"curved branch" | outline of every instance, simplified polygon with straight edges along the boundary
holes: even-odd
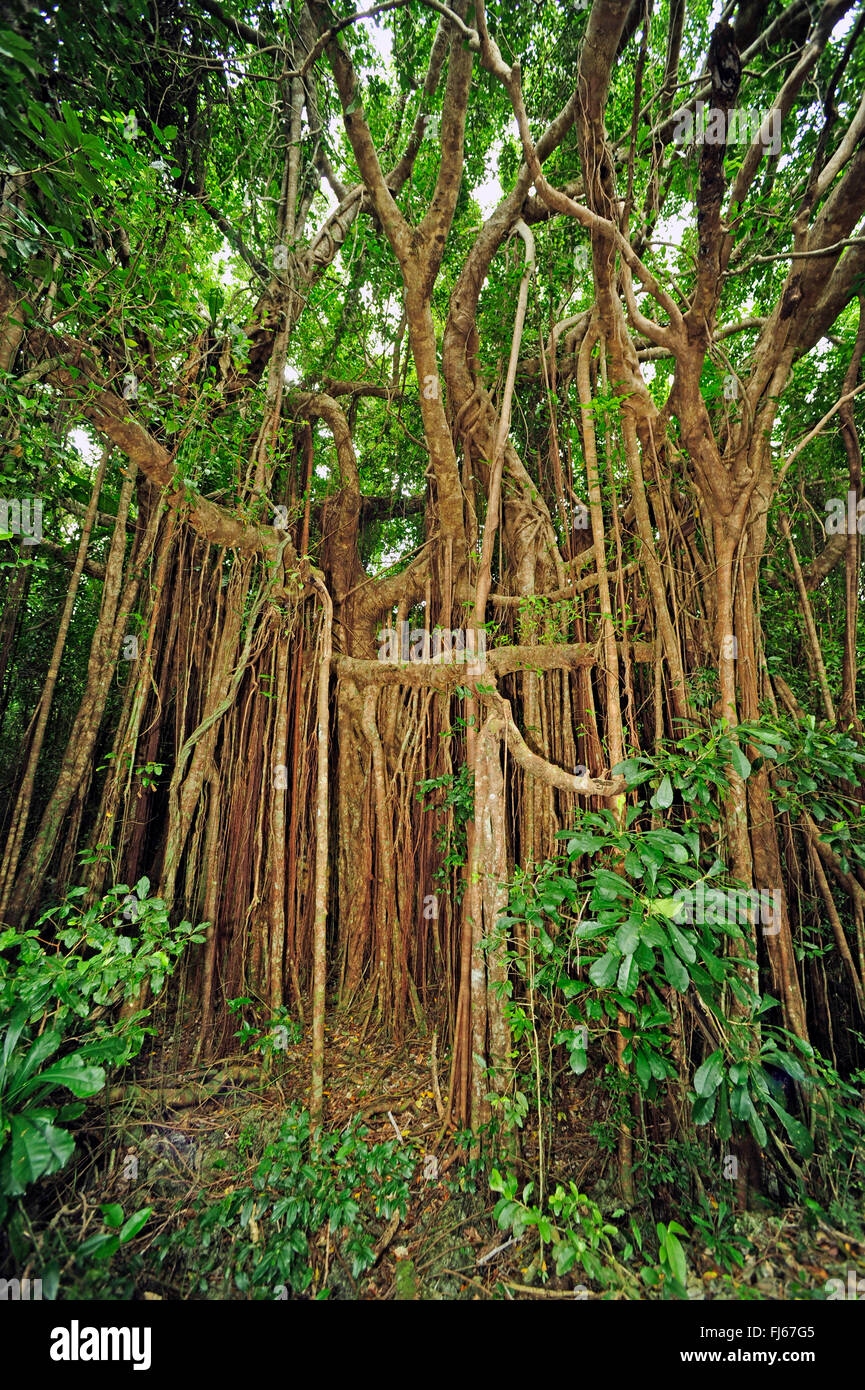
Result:
[[[651,324],[643,318],[640,331],[647,333],[650,326],[654,342],[679,349],[682,339],[683,317],[678,307],[645,265],[617,226],[553,187],[545,177],[531,135],[521,87],[520,68],[517,62],[509,69],[504,63],[497,47],[487,34],[482,33],[482,64],[502,81],[510,97],[522,141],[523,153],[538,192],[551,209],[571,216],[594,235],[609,237],[616,245],[626,266],[636,274],[646,290],[666,312],[670,320],[670,327]]]
[[[317,25],[320,37],[325,39],[325,46],[342,106],[344,123],[364,184],[370,195],[376,212],[396,254],[401,261],[406,257],[410,248],[407,224],[387,185],[364,113],[353,64],[326,22],[326,6],[318,0],[310,0],[309,8]]]
[[[46,375],[46,380],[76,404],[81,413],[120,448],[130,461],[139,466],[148,479],[164,491],[163,502],[183,515],[202,537],[219,546],[275,557],[287,538],[270,526],[260,526],[241,521],[228,509],[203,497],[177,474],[173,455],[151,435],[132,413],[125,401],[106,388],[93,367],[82,360],[82,349],[68,340],[58,339],[40,329],[31,329],[25,336],[30,349],[55,356],[62,345],[66,360],[74,365],[55,366]],[[285,550],[287,562],[293,567],[298,559],[289,540]],[[81,390],[82,376],[89,388],[84,394]]]
[[[289,75],[303,77],[312,65],[323,53],[331,41],[343,30],[349,26],[364,19],[373,18],[383,13],[404,7],[411,0],[383,0],[383,2],[366,11],[359,12],[339,21],[322,34],[298,71]],[[460,16],[440,0],[420,0],[425,6],[439,13],[453,25],[467,42],[470,50],[478,51],[480,47],[480,40],[477,32],[467,26]]]
[[[626,790],[626,782],[624,777],[595,778],[588,775],[575,776],[531,751],[526,744],[514,720],[509,702],[497,694],[482,696],[484,703],[498,711],[498,717],[489,718],[486,726],[492,733],[498,725],[504,733],[508,747],[515,760],[529,776],[561,791],[584,796],[594,795],[607,798],[619,795]]]

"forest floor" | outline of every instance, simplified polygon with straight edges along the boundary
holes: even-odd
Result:
[[[576,1268],[559,1278],[532,1228],[515,1241],[500,1230],[493,1215],[496,1200],[482,1164],[459,1145],[464,1136],[443,1133],[435,1097],[439,1081],[429,1036],[413,1035],[398,1045],[365,1029],[349,1014],[333,1012],[327,1020],[326,1131],[339,1132],[356,1116],[367,1128],[369,1145],[393,1141],[415,1157],[405,1218],[374,1218],[369,1233],[375,1242],[375,1263],[357,1279],[324,1225],[310,1236],[315,1277],[307,1294],[360,1300],[419,1299],[589,1299],[601,1296]],[[86,1206],[118,1202],[126,1212],[151,1204],[150,1235],[138,1238],[132,1297],[148,1299],[263,1296],[204,1282],[195,1293],[148,1254],[154,1235],[180,1226],[201,1196],[212,1202],[250,1180],[266,1144],[275,1138],[288,1107],[309,1105],[309,1042],[304,1038],[266,1062],[234,1057],[209,1068],[193,1068],[181,1042],[169,1068],[167,1052],[152,1053],[134,1083],[111,1089],[109,1111],[90,1125],[92,1163],[74,1179]],[[705,1192],[705,1221],[699,1226],[681,1209],[671,1211],[676,1179],[656,1161],[654,1188],[631,1214],[644,1226],[676,1218],[687,1228],[688,1298],[738,1300],[824,1298],[827,1279],[865,1276],[865,1244],[813,1212],[778,1204],[736,1215],[724,1193]],[[546,1189],[573,1182],[597,1203],[607,1219],[623,1216],[615,1188],[615,1153],[598,1124],[606,1099],[596,1076],[566,1073],[558,1079],[553,1120],[544,1136]],[[538,1133],[530,1112],[522,1135],[521,1182],[537,1181]]]

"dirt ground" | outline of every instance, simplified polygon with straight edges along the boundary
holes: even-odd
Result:
[[[447,1079],[446,1060],[435,1061],[431,1038],[414,1035],[398,1046],[361,1027],[351,1015],[332,1013],[327,1022],[326,1130],[339,1131],[357,1115],[369,1129],[369,1143],[393,1140],[412,1149],[416,1161],[407,1216],[376,1223],[376,1264],[359,1279],[330,1259],[329,1297],[362,1300],[419,1299],[586,1299],[627,1295],[596,1290],[576,1268],[559,1279],[540,1250],[536,1231],[529,1230],[516,1241],[498,1228],[493,1213],[496,1198],[481,1167],[440,1120],[438,1101]],[[214,1199],[239,1181],[238,1155],[247,1155],[250,1174],[266,1141],[276,1135],[287,1105],[309,1103],[309,1044],[291,1043],[267,1065],[241,1054],[208,1068],[192,1068],[182,1056],[169,1075],[154,1054],[135,1084],[111,1090],[108,1113],[89,1127],[109,1138],[86,1180],[91,1202],[153,1203],[155,1230],[167,1220],[179,1220],[200,1193]],[[743,1262],[725,1266],[695,1228],[687,1242],[689,1299],[824,1299],[826,1280],[865,1274],[865,1248],[860,1241],[793,1206],[733,1215],[729,1231]],[[543,1135],[546,1189],[573,1181],[609,1215],[622,1210],[614,1185],[615,1156],[598,1142],[596,1129],[604,1098],[595,1076],[561,1076],[549,1130]],[[537,1181],[538,1135],[530,1113],[521,1140],[520,1181]],[[142,1238],[145,1266],[135,1296],[152,1299],[188,1296],[151,1272]],[[650,1227],[672,1198],[662,1181],[648,1206],[634,1214]],[[312,1234],[326,1266],[326,1231]],[[716,1210],[727,1194],[708,1192],[707,1200]]]

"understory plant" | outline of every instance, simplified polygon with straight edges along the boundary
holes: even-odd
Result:
[[[249,1181],[232,1185],[219,1199],[199,1198],[191,1218],[155,1242],[162,1262],[183,1267],[192,1294],[216,1297],[242,1296],[257,1300],[278,1299],[314,1292],[319,1298],[327,1295],[323,1253],[315,1249],[314,1240],[325,1229],[326,1241],[350,1267],[354,1279],[371,1266],[375,1257],[375,1222],[406,1215],[416,1156],[394,1140],[370,1145],[367,1130],[356,1118],[340,1132],[311,1133],[309,1112],[292,1104],[282,1123],[277,1138],[266,1146]]]
[[[860,756],[849,739],[802,733],[795,756],[787,728],[777,722],[739,727],[734,736],[721,723],[662,749],[657,756],[630,757],[613,771],[625,774],[629,787],[646,787],[652,795],[626,807],[621,822],[610,810],[577,812],[571,829],[559,832],[563,851],[529,870],[517,870],[510,886],[508,910],[497,920],[511,966],[503,989],[517,1063],[513,1093],[505,1103],[491,1096],[512,1123],[522,1126],[534,1089],[540,1126],[544,1086],[538,1041],[539,1017],[550,1020],[549,1045],[563,1047],[575,1076],[587,1071],[593,1051],[603,1074],[625,1086],[617,1128],[634,1129],[634,1119],[684,1091],[690,1103],[683,1136],[703,1133],[720,1147],[715,1163],[745,1135],[773,1159],[780,1159],[795,1190],[805,1198],[818,1135],[823,1149],[841,1143],[853,1162],[852,1191],[861,1189],[862,1115],[841,1095],[841,1079],[812,1046],[779,1025],[779,1001],[759,988],[758,962],[748,957],[746,932],[760,897],[738,885],[723,863],[717,839],[717,804],[727,791],[730,765],[746,780],[757,758],[772,761],[777,796],[788,800],[803,778],[823,777],[823,815],[829,820],[835,780],[854,776]],[[697,1047],[676,1051],[674,1041],[684,1015],[695,1020]],[[604,1039],[618,1042],[617,1063],[610,1062]],[[859,844],[844,847],[852,860]],[[695,900],[706,910],[693,913]]]
[[[90,906],[84,887],[70,888],[62,903],[43,912],[30,929],[0,932],[0,1222],[8,1221],[12,1239],[23,1229],[22,1195],[37,1181],[60,1171],[76,1149],[71,1124],[83,1114],[86,1100],[102,1092],[110,1069],[122,1067],[138,1054],[148,1033],[147,1008],[135,1007],[118,1018],[120,1004],[140,1005],[145,986],[156,1000],[179,957],[189,944],[203,942],[201,931],[186,920],[172,927],[163,901],[150,895],[150,882],[143,877],[132,890],[119,884]]]

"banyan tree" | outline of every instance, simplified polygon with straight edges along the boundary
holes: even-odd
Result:
[[[734,967],[727,1016],[747,1013],[749,984],[771,995],[786,1033],[854,1065],[865,1012],[865,865],[831,834],[831,816],[781,793],[779,766],[753,730],[769,717],[859,743],[857,646],[861,479],[861,367],[865,341],[865,8],[849,0],[717,4],[629,0],[485,6],[482,0],[379,4],[361,15],[347,5],[160,0],[142,7],[0,9],[4,30],[1,309],[6,517],[0,645],[5,791],[0,920],[19,928],[76,884],[92,895],[146,878],[172,914],[207,924],[205,942],[185,959],[176,1002],[203,1058],[227,1051],[234,1025],[226,1002],[243,995],[298,1015],[313,1028],[313,1115],[323,1110],[325,1007],[350,1008],[367,1028],[436,1033],[445,1119],[477,1129],[512,1087],[513,1017],[544,923],[508,910],[515,882],[529,883],[591,812],[617,833],[680,825],[692,811],[687,780],[661,779],[635,819],[634,771],[674,748],[684,766],[710,744],[724,749],[718,795],[698,819],[697,845],[744,894],[775,894],[771,931],[751,911],[725,945]],[[683,1076],[718,1040],[702,1003],[673,969],[664,991],[673,1057]],[[625,1082],[636,1064],[626,949],[614,1021],[599,1045]],[[24,534],[21,505],[39,500],[40,536]],[[630,1128],[622,1123],[618,1161],[627,1188]],[[827,931],[827,950],[807,948],[815,920]],[[857,817],[860,796],[852,779],[840,789]],[[608,869],[626,881],[634,866],[613,856]],[[827,528],[827,498],[847,501]]]

